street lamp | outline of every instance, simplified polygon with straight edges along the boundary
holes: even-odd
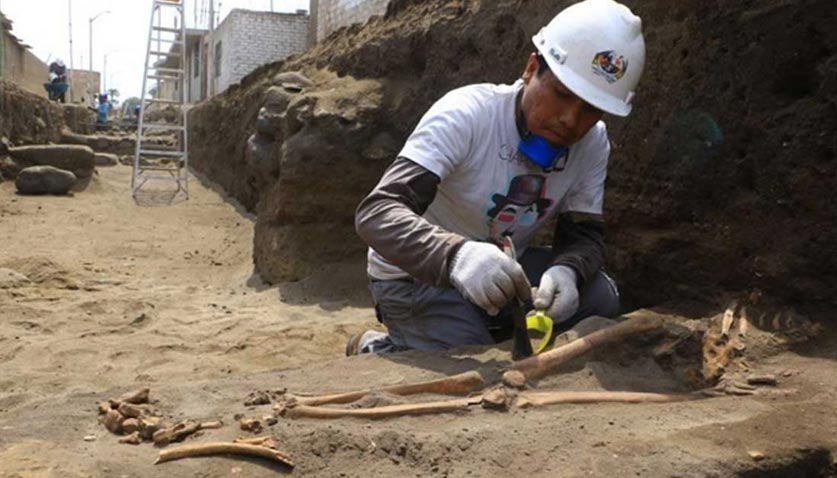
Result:
[[[108,52],[103,55],[103,69],[102,76],[104,83],[103,92],[107,94],[107,59],[110,54],[120,51],[120,50],[116,49],[118,50],[112,50]]]
[[[108,9],[97,14],[89,19],[89,69],[92,73],[93,69],[93,51],[92,47],[93,39],[93,32],[92,27],[93,23],[100,15],[111,13]]]

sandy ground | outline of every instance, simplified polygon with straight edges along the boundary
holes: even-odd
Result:
[[[152,466],[158,451],[152,445],[123,446],[97,422],[96,403],[136,387],[149,386],[157,406],[173,419],[224,420],[225,428],[207,431],[187,442],[226,440],[240,435],[234,415],[262,417],[271,406],[244,407],[245,397],[255,390],[334,391],[412,381],[476,368],[490,376],[509,359],[506,349],[461,351],[434,357],[413,353],[379,357],[341,358],[347,336],[374,323],[361,262],[333,265],[302,282],[267,288],[252,273],[253,220],[205,184],[192,180],[192,199],[168,204],[166,194],[145,194],[137,206],[129,195],[130,169],[121,166],[102,170],[87,189],[71,197],[24,197],[15,195],[12,183],[0,183],[0,265],[26,275],[32,282],[0,288],[0,477],[35,477],[270,476],[287,473],[302,476],[635,476],[726,477],[833,476],[833,453],[837,448],[837,373],[833,370],[837,349],[832,339],[798,353],[787,351],[758,363],[759,370],[781,374],[779,392],[749,397],[726,397],[670,405],[582,405],[505,413],[478,410],[465,414],[371,422],[347,419],[331,422],[281,419],[269,430],[298,464],[294,472],[254,460],[205,458]],[[575,363],[561,375],[541,382],[540,389],[678,391],[683,387],[648,357],[615,354]],[[755,462],[747,453],[756,450],[766,456]]]

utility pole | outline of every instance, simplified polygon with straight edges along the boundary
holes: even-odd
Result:
[[[70,93],[70,103],[72,103],[73,93],[74,93],[72,81],[73,61],[73,51],[72,28],[72,0],[68,0],[68,7],[69,29],[69,57],[70,67],[68,73],[67,79],[69,87]]]
[[[93,72],[93,51],[92,47],[93,41],[93,30],[92,26],[94,21],[100,16],[110,12],[108,9],[97,14],[89,19],[89,70]]]

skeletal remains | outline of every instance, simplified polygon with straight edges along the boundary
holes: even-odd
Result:
[[[376,390],[367,390],[312,396],[286,394],[283,400],[274,406],[275,411],[286,417],[293,418],[304,417],[326,419],[349,417],[376,419],[412,415],[458,412],[467,410],[473,406],[480,406],[484,408],[506,410],[512,407],[526,408],[544,406],[561,403],[589,403],[612,402],[632,403],[647,402],[671,402],[687,400],[703,396],[698,394],[664,394],[609,391],[597,392],[550,391],[539,392],[523,390],[527,381],[542,378],[569,361],[602,346],[617,343],[635,335],[657,331],[663,327],[663,323],[659,318],[635,314],[624,321],[575,340],[567,344],[526,359],[515,362],[503,374],[502,384],[490,387],[479,372],[471,371],[437,380],[386,387]],[[449,395],[462,397],[438,401],[392,405],[372,408],[336,408],[323,405],[352,403],[375,392],[381,392],[402,396],[425,394]]]
[[[639,311],[626,316],[626,320],[532,357],[514,362],[503,372],[501,383],[490,385],[479,371],[470,371],[436,380],[371,389],[311,396],[285,393],[281,401],[274,406],[275,413],[288,418],[303,418],[332,419],[346,417],[377,419],[414,415],[463,412],[475,407],[496,410],[522,409],[569,403],[669,403],[725,394],[746,395],[755,393],[756,386],[776,386],[776,375],[750,375],[745,382],[728,380],[723,375],[717,387],[693,393],[677,393],[673,394],[609,391],[536,391],[527,389],[527,383],[544,377],[569,361],[601,347],[621,342],[633,336],[660,331],[665,325],[659,317]],[[137,444],[144,440],[153,440],[157,446],[166,446],[202,429],[222,427],[222,422],[200,423],[188,419],[169,427],[162,423],[157,411],[149,405],[149,389],[142,389],[99,404],[103,423],[111,432],[126,434],[119,442]],[[161,451],[155,464],[191,457],[225,454],[261,457],[292,468],[294,464],[288,455],[278,450],[275,438],[266,436],[257,438],[240,438],[231,443],[217,442],[187,445]],[[740,339],[746,336],[749,323],[743,310],[739,313],[728,309],[720,321],[720,331],[704,335],[704,347],[741,348]],[[376,393],[404,396],[427,394],[453,396],[445,400],[391,405],[368,408],[339,408],[327,406],[355,403]],[[719,364],[711,370],[721,370],[730,361],[726,354],[712,353],[710,359]],[[241,420],[243,430],[258,431],[247,424],[258,420]],[[739,326],[737,334],[731,334],[736,318]]]

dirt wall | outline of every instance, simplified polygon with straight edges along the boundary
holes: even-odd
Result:
[[[59,104],[50,102],[46,99],[29,92],[8,81],[0,80],[0,112],[0,137],[5,137],[17,144],[35,144],[59,141],[62,127],[65,125],[64,112]]]
[[[625,1],[643,18],[649,57],[633,115],[625,120],[607,118],[613,149],[607,187],[608,267],[620,283],[628,305],[647,305],[677,298],[712,298],[720,291],[761,290],[787,301],[820,306],[834,304],[837,263],[835,220],[835,95],[837,91],[834,22],[835,6],[831,0],[736,2],[686,0],[675,3],[660,1]],[[319,143],[329,170],[281,169],[287,163],[322,160],[308,148],[305,158],[285,148],[285,136],[275,141],[275,177],[254,175],[245,158],[247,139],[254,135],[264,94],[278,70],[301,70],[313,76],[318,69],[329,69],[349,81],[372,79],[380,83],[381,98],[370,121],[340,120],[341,134],[369,137],[366,127],[402,142],[428,106],[449,89],[473,82],[510,82],[517,78],[532,47],[529,39],[549,16],[572,2],[545,0],[480,2],[475,0],[391,1],[386,17],[336,32],[303,56],[259,70],[223,96],[195,108],[192,124],[193,163],[251,209],[258,210],[263,233],[282,225],[277,219],[292,213],[322,226],[351,223],[352,210],[393,157],[362,156],[359,143],[351,151]],[[297,235],[286,229],[256,251],[255,264],[268,281],[295,279],[317,264],[317,257],[332,258],[336,243],[362,246],[348,228],[338,228],[334,235]],[[290,191],[316,173],[316,184],[326,193],[344,178],[332,172],[361,167],[370,173],[353,184],[350,194],[336,196],[324,220],[314,219],[322,204],[304,201],[276,202],[280,196],[270,193],[280,177]],[[305,248],[310,260],[289,274],[265,265],[294,259],[286,252]],[[307,89],[310,93],[326,87],[322,82]],[[365,157],[361,166],[351,159]],[[308,104],[316,112],[317,101]]]

